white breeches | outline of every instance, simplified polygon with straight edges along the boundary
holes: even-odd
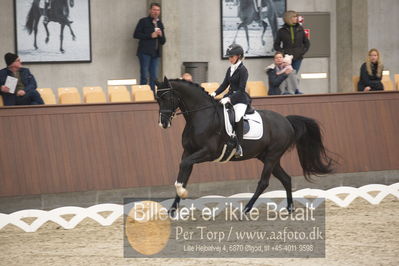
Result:
[[[235,115],[235,122],[239,122],[241,119],[245,114],[247,107],[247,105],[242,103],[238,103],[233,106],[234,107]]]

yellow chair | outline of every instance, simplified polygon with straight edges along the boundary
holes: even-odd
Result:
[[[104,93],[101,88],[101,91],[89,91],[85,93],[84,98],[84,102],[87,103],[106,103],[106,98]]]
[[[216,82],[207,82],[205,83],[201,83],[201,87],[203,87],[209,94],[215,91],[219,88],[220,84]],[[225,93],[226,93],[227,89],[226,90],[217,96],[216,95],[216,99],[221,99]]]
[[[109,90],[109,101],[114,103],[119,102],[131,102],[130,94],[129,93],[126,88],[124,89],[113,89]]]
[[[151,90],[151,87],[148,85],[133,85],[131,86],[132,92],[142,90]]]
[[[354,91],[358,91],[358,85],[360,78],[360,76],[354,76],[352,77],[353,87]]]
[[[395,84],[396,90],[399,90],[399,74],[395,74],[394,77]]]
[[[50,88],[37,88],[37,90],[40,94],[45,104],[56,104],[56,98],[54,93],[52,89]]]
[[[3,98],[0,94],[0,106],[4,106]]]
[[[62,88],[58,88],[58,96],[60,97],[62,94],[67,93],[76,93],[74,92],[78,93],[78,92],[77,88],[73,87],[66,87]]]
[[[74,92],[70,91],[72,92],[63,92],[59,97],[59,103],[62,104],[77,104],[81,103],[81,100],[80,95],[78,92]]]
[[[88,93],[93,92],[103,92],[103,91],[102,87],[96,86],[91,86],[93,87],[87,86],[82,88],[83,92],[83,96],[84,96]]]
[[[209,93],[211,93],[215,91],[220,85],[219,83],[215,82],[208,82],[204,83],[201,83],[201,87],[202,87]]]
[[[137,90],[135,92],[133,89],[132,94],[132,96],[133,102],[137,102],[154,101],[154,99],[155,101],[153,92],[150,90],[145,89],[141,90]]]
[[[383,79],[382,82],[384,86],[384,90],[387,91],[393,91],[394,89],[394,87],[392,81],[389,79]]]
[[[268,92],[267,88],[263,81],[250,81],[248,82],[247,83],[247,88],[248,92],[251,97],[263,97],[267,96],[267,92]]]
[[[109,96],[111,92],[117,91],[121,91],[123,90],[128,91],[126,86],[108,86],[108,94]]]

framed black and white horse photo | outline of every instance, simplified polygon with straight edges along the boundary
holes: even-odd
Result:
[[[246,58],[272,57],[274,53],[273,44],[277,31],[283,24],[283,15],[286,10],[286,0],[221,0],[221,24],[222,58],[225,58],[225,52],[228,46],[234,43],[240,44],[244,49]]]
[[[91,46],[90,23],[90,0],[14,0],[15,22],[16,51],[23,61],[29,63],[70,62],[91,62]]]

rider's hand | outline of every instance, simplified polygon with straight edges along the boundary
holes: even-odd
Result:
[[[214,98],[216,96],[216,92],[213,92],[209,95]]]
[[[20,90],[17,92],[17,96],[23,96],[27,93],[23,90]]]
[[[224,105],[230,102],[230,98],[228,97],[224,97],[226,98],[222,98],[220,101],[220,103]]]
[[[372,87],[368,86],[366,87],[365,87],[364,91],[370,91],[372,89],[370,88]]]
[[[155,30],[151,35],[152,38],[158,38],[158,34]]]

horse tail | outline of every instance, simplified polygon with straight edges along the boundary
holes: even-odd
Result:
[[[295,143],[292,145],[296,145],[300,163],[303,169],[304,176],[307,181],[312,182],[311,175],[327,174],[333,171],[334,160],[329,157],[323,144],[321,131],[317,122],[310,118],[291,115],[286,117],[293,127],[295,132]]]
[[[25,27],[29,34],[33,34],[32,33],[34,29],[34,26],[36,22],[40,17],[40,12],[39,1],[33,1],[32,5],[28,13],[25,25]]]

